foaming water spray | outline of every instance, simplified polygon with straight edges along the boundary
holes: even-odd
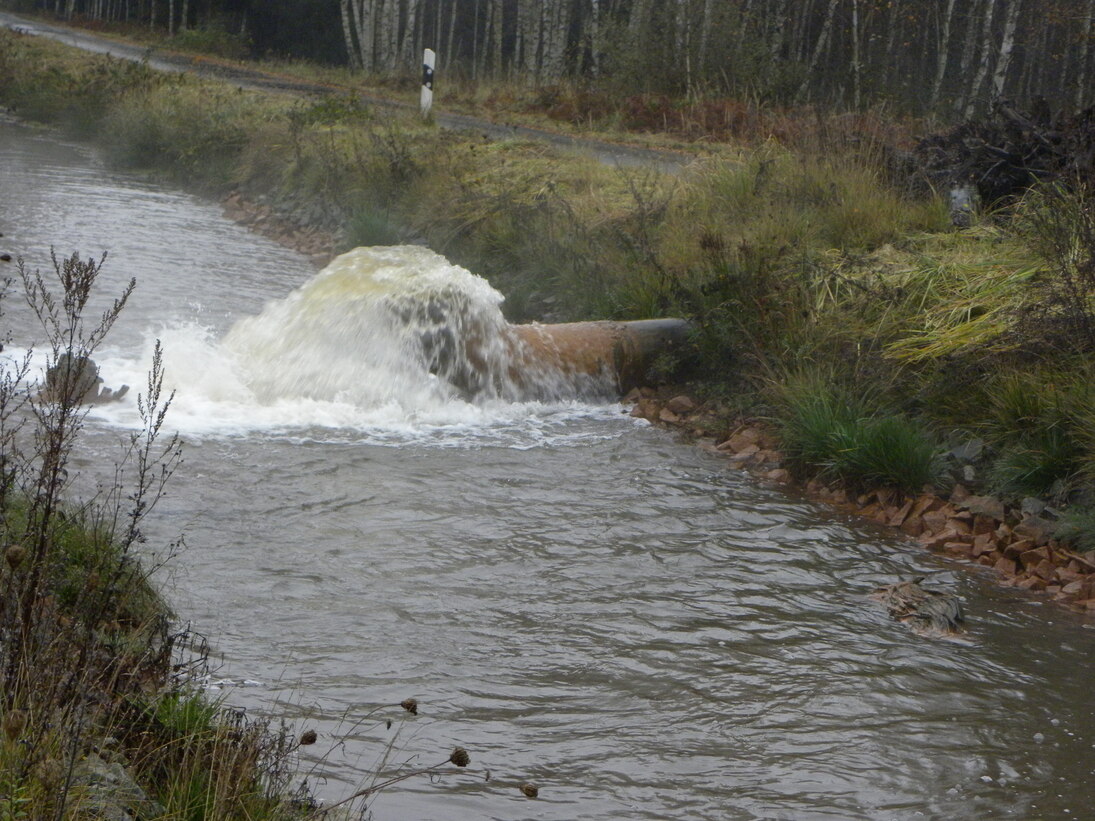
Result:
[[[338,257],[317,276],[283,300],[269,304],[258,316],[239,321],[222,342],[242,370],[241,376],[260,403],[288,397],[345,402],[364,408],[394,402],[406,408],[439,401],[510,402],[613,398],[640,374],[651,356],[683,333],[683,326],[666,335],[665,319],[648,323],[592,323],[510,326],[499,309],[504,298],[485,281],[424,247],[413,246],[359,248]]]
[[[610,401],[643,379],[647,367],[660,352],[682,341],[687,327],[679,320],[558,325],[508,325],[500,311],[503,297],[484,280],[421,246],[359,248],[341,256],[288,296],[270,302],[256,315],[241,319],[220,339],[208,328],[192,323],[174,324],[148,336],[146,352],[135,359],[130,351],[104,352],[99,362],[109,383],[142,384],[154,338],[162,338],[169,386],[177,391],[171,417],[180,430],[193,434],[234,435],[262,431],[387,442],[426,441],[462,446],[470,432],[479,441],[489,429],[511,444],[533,446],[566,429],[578,436],[566,421],[609,411]],[[96,408],[96,415],[118,425],[135,425],[133,403],[123,402]]]

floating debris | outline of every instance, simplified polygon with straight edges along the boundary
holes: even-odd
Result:
[[[418,709],[418,703],[416,699],[412,698],[408,698],[401,702],[400,706],[405,710],[413,715],[417,715]]]
[[[317,734],[315,730],[306,730],[301,736],[299,742],[303,746],[308,746],[317,742]]]
[[[527,798],[538,798],[539,790],[536,785],[529,783],[525,783],[520,786],[520,790]]]
[[[920,577],[914,580],[900,582],[876,589],[871,595],[872,599],[882,602],[886,607],[891,617],[908,625],[918,634],[932,636],[951,636],[964,632],[964,617],[958,597],[952,594],[923,589],[920,585],[924,578]]]

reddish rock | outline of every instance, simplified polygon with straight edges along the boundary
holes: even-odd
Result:
[[[997,520],[990,517],[978,514],[974,516],[974,521],[972,527],[974,534],[994,534],[998,524]]]
[[[759,430],[755,428],[745,428],[736,432],[727,439],[724,443],[720,444],[720,449],[727,449],[735,452],[739,452],[750,446],[756,446],[759,451],[759,443],[761,438],[761,434]]]
[[[951,503],[960,503],[971,496],[970,492],[961,484],[957,484],[953,487],[950,499]]]
[[[1056,565],[1047,559],[1042,561],[1033,568],[1033,573],[1047,582],[1053,581],[1056,577]]]
[[[914,501],[910,500],[903,506],[894,512],[889,521],[889,525],[893,527],[901,527],[910,515],[914,506]]]
[[[696,410],[697,404],[691,397],[682,394],[672,398],[666,403],[666,407],[675,414],[680,415],[691,413]]]
[[[963,541],[962,535],[952,529],[947,529],[941,533],[932,535],[926,534],[920,537],[921,543],[929,549],[937,550],[944,547],[947,543]]]
[[[1020,562],[1024,568],[1029,568],[1049,559],[1049,552],[1047,546],[1024,551],[1019,557]]]
[[[924,524],[922,518],[917,516],[909,516],[900,527],[903,532],[912,537],[919,537],[924,531]]]
[[[994,564],[994,568],[999,572],[1008,576],[1014,576],[1018,569],[1015,561],[1006,557],[1002,557]]]
[[[988,554],[983,554],[977,558],[978,563],[991,567],[1002,558],[1001,554],[995,553],[986,553]]]
[[[941,509],[944,505],[943,500],[933,494],[925,494],[917,499],[910,513],[910,517],[919,517],[929,512]]]
[[[948,527],[964,535],[973,535],[973,530],[971,522],[962,517],[950,517],[948,520]]]
[[[639,388],[633,388],[622,398],[622,403],[627,404],[635,404],[642,398],[642,394]]]
[[[791,481],[791,475],[789,471],[785,469],[779,468],[767,472],[765,476],[770,480],[783,483]]]
[[[973,547],[966,542],[952,541],[944,544],[943,547],[944,552],[954,556],[969,558],[972,556]]]
[[[730,458],[734,461],[743,462],[752,459],[760,450],[758,446],[754,444],[752,444],[733,454]]]
[[[1048,584],[1041,578],[1037,576],[1031,576],[1018,582],[1015,586],[1021,589],[1037,591],[1044,591]]]
[[[1068,582],[1062,586],[1061,593],[1068,596],[1079,597],[1084,594],[1084,582],[1081,580],[1074,580]]]
[[[873,502],[864,506],[863,506],[858,509],[858,513],[863,517],[869,519],[874,519],[881,509],[877,503]]]
[[[658,420],[667,424],[676,424],[681,421],[681,417],[668,408],[663,407],[658,416]]]
[[[932,533],[938,533],[946,529],[948,520],[946,513],[941,509],[928,512],[922,518],[925,530]]]
[[[996,531],[997,538],[1003,541],[1009,540],[1012,536],[1013,532],[1010,526],[1005,523],[999,526]]]
[[[982,533],[975,536],[973,544],[973,556],[977,557],[994,550],[996,546],[992,533]]]
[[[1012,558],[1018,559],[1024,553],[1035,548],[1033,540],[1027,539],[1022,539],[1006,545],[1004,549],[1005,554]]]

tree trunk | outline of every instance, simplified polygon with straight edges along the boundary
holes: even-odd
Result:
[[[933,110],[937,104],[948,65],[953,14],[956,0],[948,0],[946,10],[941,25],[941,31],[939,40],[936,70],[930,100],[930,106]]]
[[[340,0],[340,4],[341,20],[345,44],[348,56],[349,66],[351,70],[361,70],[361,58],[356,44],[354,40],[354,30],[351,21],[350,0]]]
[[[859,4],[858,0],[851,0],[851,4],[852,72],[853,96],[853,109],[857,111],[861,109],[861,63],[860,40],[860,27]]]
[[[1011,0],[1007,15],[998,58],[993,80],[992,96],[994,102],[1000,99],[1003,95],[1008,69],[1010,64],[1014,47],[1016,30],[1023,0]]]
[[[418,22],[418,14],[421,0],[407,0],[407,8],[405,25],[399,50],[402,55],[402,62],[407,66],[415,66],[421,57],[421,52],[416,49],[417,43],[416,37]]]
[[[810,89],[810,82],[819,62],[820,58],[828,43],[837,4],[840,0],[829,0],[828,7],[821,31],[816,42],[806,74],[795,98],[796,103],[800,103],[805,100]]]
[[[1085,101],[1088,76],[1090,45],[1093,29],[1093,21],[1095,21],[1095,0],[1087,0],[1083,31],[1077,76],[1078,81],[1076,86],[1075,103],[1076,109],[1080,110],[1084,107]],[[1048,59],[1048,55],[1043,54],[1042,59]]]
[[[189,0],[182,0],[181,10],[181,14],[178,28],[179,32],[185,32],[188,30]]]
[[[449,31],[446,50],[447,54],[444,65],[448,66],[451,60],[455,58],[454,49],[454,40],[456,27],[458,6],[458,0],[452,0],[452,6],[450,18]]]
[[[977,108],[978,97],[988,72],[993,53],[992,30],[992,24],[997,0],[988,0],[983,21],[981,43],[981,57],[977,73],[971,85],[965,107],[964,116],[967,120],[972,118]]]

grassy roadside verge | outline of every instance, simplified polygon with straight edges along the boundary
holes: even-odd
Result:
[[[805,127],[811,114],[776,129],[772,112],[736,132],[755,139],[723,147],[719,156],[698,160],[677,177],[614,169],[531,142],[499,141],[439,129],[410,115],[376,110],[347,96],[296,102],[92,56],[28,37],[5,33],[0,52],[0,96],[18,115],[59,125],[101,143],[112,161],[219,194],[235,189],[297,223],[336,231],[344,247],[421,241],[489,279],[506,295],[509,318],[554,321],[684,315],[696,322],[697,377],[706,396],[721,401],[728,417],[740,412],[774,419],[794,469],[855,485],[880,483],[912,490],[928,482],[944,488],[958,479],[1017,501],[1027,496],[1046,497],[1073,521],[1087,521],[1093,467],[1088,320],[1092,313],[1090,273],[1091,207],[1082,193],[1037,191],[1005,212],[978,217],[968,229],[953,229],[943,203],[929,192],[909,193],[906,179],[888,161],[893,132],[864,121],[841,130]],[[945,454],[970,442],[979,442],[980,461],[957,472]]]
[[[187,648],[188,633],[172,630],[173,615],[152,581],[143,528],[181,458],[181,442],[161,430],[172,398],[164,392],[161,353],[157,345],[148,379],[136,401],[142,425],[129,436],[114,464],[114,478],[83,503],[71,498],[77,452],[91,396],[99,394],[92,357],[123,310],[135,284],[131,283],[100,312],[96,284],[104,259],[73,257],[52,259],[54,269],[43,273],[19,261],[15,280],[42,327],[49,369],[40,389],[30,377],[31,352],[8,362],[0,375],[0,816],[6,819],[131,818],[299,819],[309,806],[306,793],[290,794],[288,765],[300,743],[264,723],[247,719],[207,700],[194,681],[203,671],[204,655]],[[0,299],[11,298],[6,280]]]

